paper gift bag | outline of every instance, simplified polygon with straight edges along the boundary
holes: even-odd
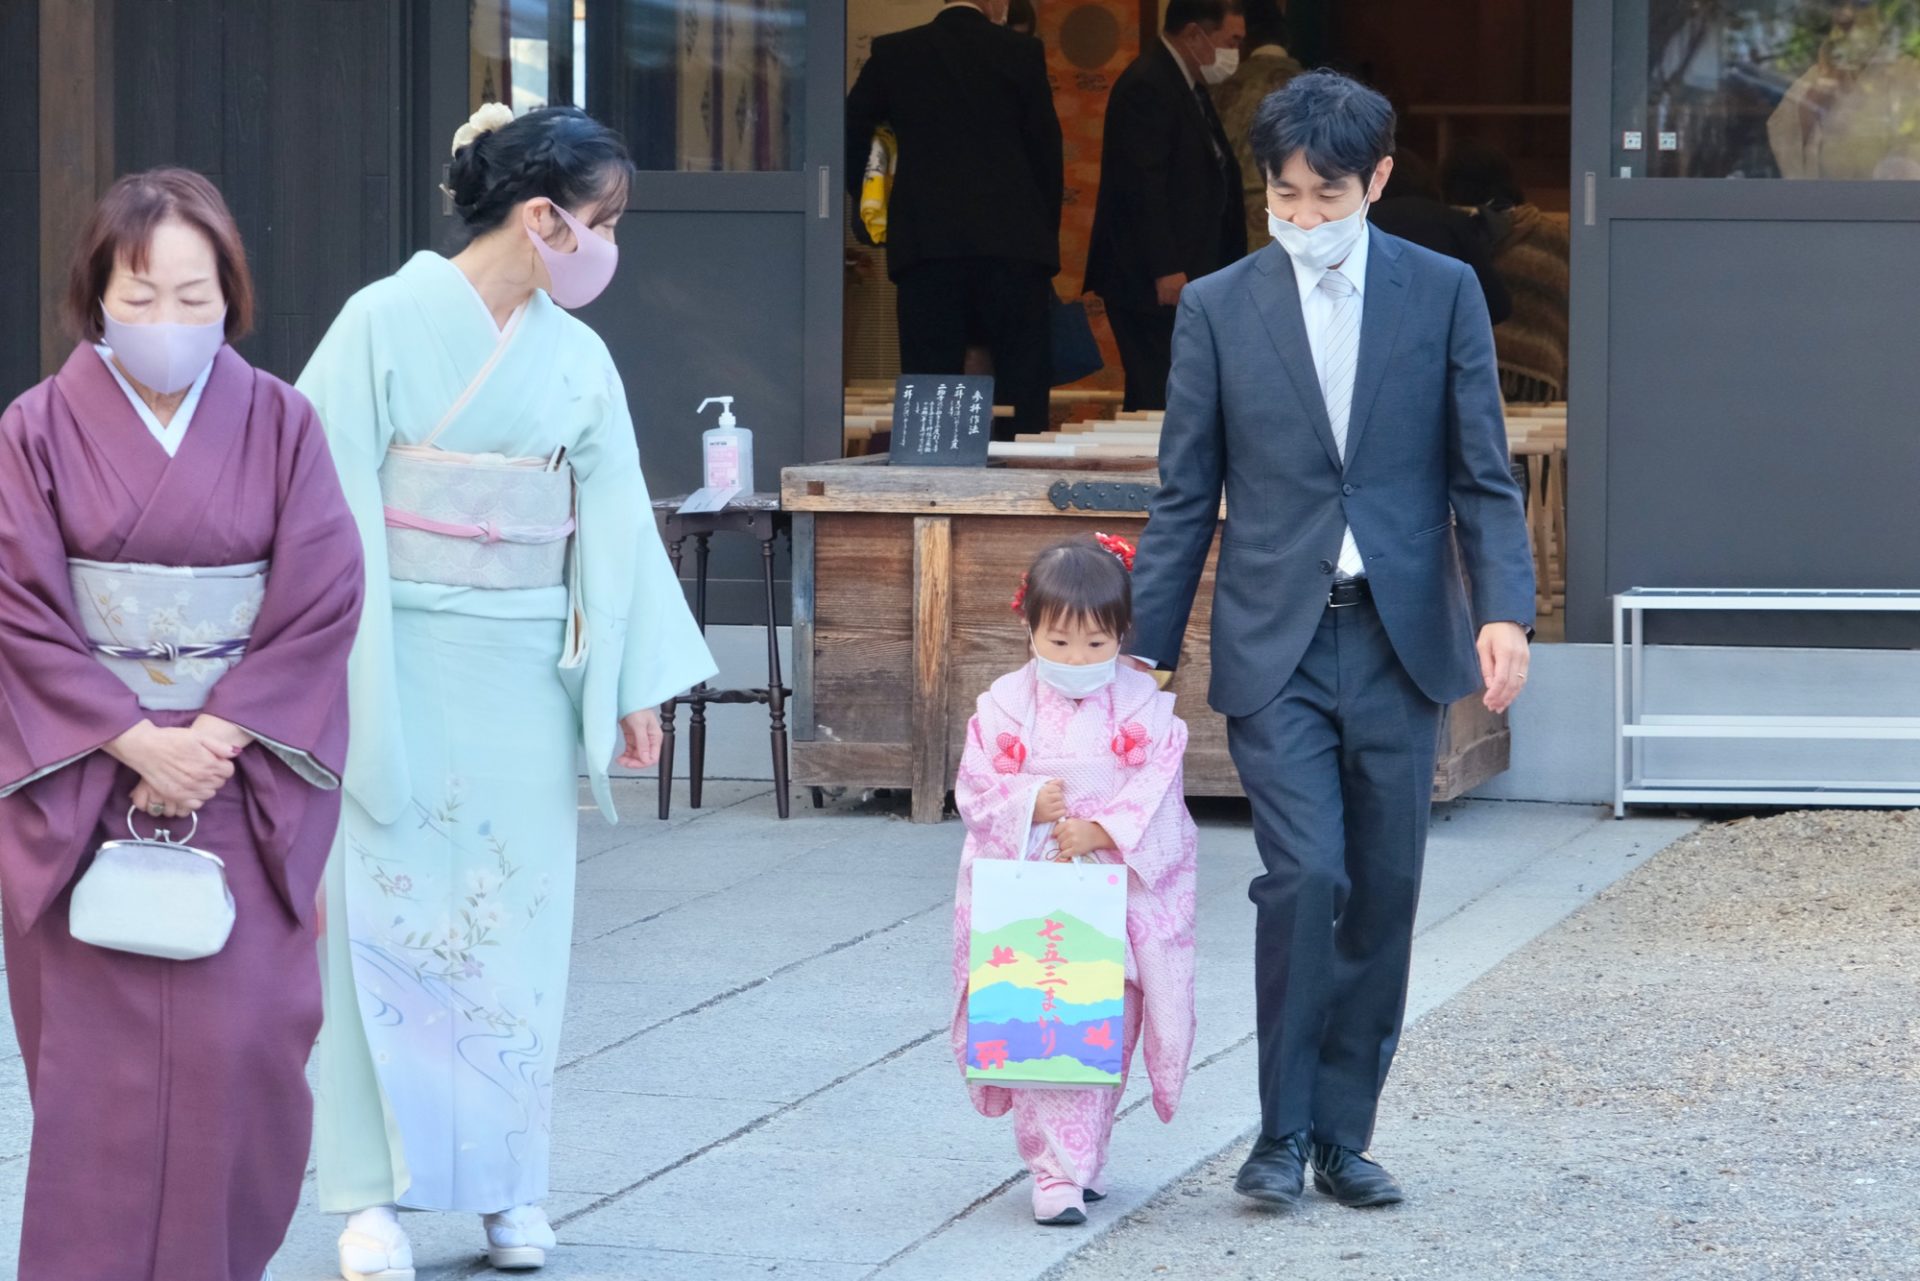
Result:
[[[973,865],[967,1075],[969,1081],[1023,1087],[1119,1086],[1124,1046],[1124,975],[1127,875],[1123,865],[980,859]]]

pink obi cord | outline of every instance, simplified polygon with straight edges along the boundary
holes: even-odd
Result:
[[[386,527],[412,530],[483,543],[544,544],[562,541],[575,531],[575,521],[570,517],[562,526],[547,528],[516,528],[504,529],[490,522],[479,524],[455,524],[436,521],[387,506],[384,510]]]

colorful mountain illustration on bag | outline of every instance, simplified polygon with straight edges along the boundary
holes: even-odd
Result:
[[[1124,1046],[1125,881],[1099,865],[1069,865],[982,861],[974,866],[975,909],[968,1005],[968,1080],[1016,1086],[1111,1086],[1120,1084]],[[1024,903],[1051,904],[1051,908],[996,925]]]

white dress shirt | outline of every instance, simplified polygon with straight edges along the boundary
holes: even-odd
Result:
[[[1310,267],[1297,260],[1291,260],[1299,290],[1303,316],[1316,368],[1322,363],[1322,345],[1334,304],[1333,297],[1319,287],[1324,271]],[[1370,243],[1370,230],[1363,228],[1363,233],[1346,260],[1337,269],[1353,286],[1356,305],[1360,310],[1363,325],[1367,266]],[[1338,579],[1359,577],[1365,574],[1364,561],[1350,527],[1345,532],[1336,570]]]
[[[111,349],[103,344],[96,344],[95,349],[145,425],[170,458],[176,456],[210,376],[212,361],[196,378],[168,423],[163,425],[122,373],[114,360]]]

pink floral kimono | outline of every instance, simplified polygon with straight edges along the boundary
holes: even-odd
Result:
[[[1197,831],[1184,805],[1182,764],[1188,731],[1172,711],[1174,700],[1148,675],[1122,666],[1114,683],[1077,703],[1037,680],[1032,662],[998,680],[977,701],[956,783],[958,807],[967,829],[957,885],[953,972],[957,991],[951,1043],[963,1073],[966,1066],[972,863],[977,859],[1019,859],[1028,847],[1037,792],[1052,778],[1064,779],[1068,816],[1101,823],[1119,847],[1099,857],[1128,866],[1126,1037],[1122,1072],[1142,1040],[1156,1113],[1171,1121],[1184,1084],[1194,1037],[1194,934]],[[1079,1201],[1079,1188],[1104,1192],[1103,1169],[1120,1089],[1030,1089],[969,1085],[974,1105],[985,1116],[1014,1115],[1018,1151],[1035,1176],[1037,1216],[1051,1191],[1061,1206]]]

